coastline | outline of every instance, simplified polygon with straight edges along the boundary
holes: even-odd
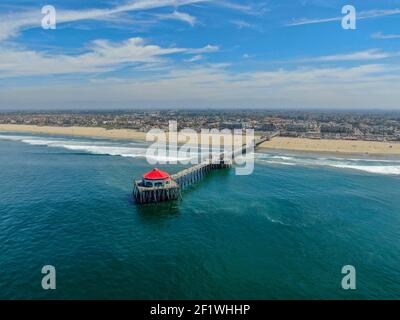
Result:
[[[260,148],[267,150],[283,150],[313,152],[323,152],[345,154],[393,155],[400,155],[400,143],[387,142],[344,140],[327,140],[323,139],[319,140],[300,138],[295,138],[277,137],[260,145]],[[146,133],[137,131],[130,129],[112,129],[108,130],[100,127],[60,127],[46,126],[24,125],[0,124],[0,132],[8,132],[46,134],[87,137],[94,138],[146,141]],[[185,139],[178,139],[178,142],[186,142]]]
[[[323,139],[319,140],[302,138],[295,138],[277,137],[260,145],[260,148],[264,149],[275,150],[295,151],[302,152],[313,152],[347,154],[353,154],[399,156],[400,154],[400,143],[356,140],[333,140]]]
[[[98,127],[61,127],[47,126],[25,125],[4,124],[0,124],[0,132],[8,132],[27,133],[46,134],[50,134],[70,136],[77,136],[93,138],[119,139],[124,140],[135,140],[146,141],[146,133],[133,130],[129,129],[116,129],[108,130],[104,128]]]

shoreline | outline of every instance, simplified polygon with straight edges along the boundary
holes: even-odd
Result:
[[[400,143],[356,140],[343,140],[323,139],[319,140],[303,138],[295,138],[277,137],[260,145],[259,148],[266,150],[304,152],[312,152],[347,155],[365,155],[388,156],[400,156]]]
[[[269,141],[263,143],[259,147],[265,150],[277,150],[308,152],[318,152],[340,154],[388,155],[396,156],[400,155],[400,143],[390,142],[365,141],[357,140],[333,140],[323,139],[319,140],[302,138],[295,138],[277,137]],[[99,127],[60,127],[46,126],[24,125],[0,124],[0,132],[7,132],[24,133],[61,135],[78,137],[101,138],[119,140],[127,140],[146,141],[146,133],[137,131],[130,129],[107,129]],[[178,139],[178,142],[186,143],[185,139]]]

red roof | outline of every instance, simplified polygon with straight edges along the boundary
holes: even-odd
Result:
[[[167,173],[155,168],[151,171],[143,175],[143,178],[149,180],[165,180],[170,179],[170,175]]]

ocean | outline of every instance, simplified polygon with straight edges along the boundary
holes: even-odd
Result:
[[[234,169],[215,171],[199,183],[185,191],[181,201],[137,207],[131,196],[133,180],[152,168],[145,160],[146,143],[27,134],[0,133],[0,299],[288,299],[400,299],[400,158],[353,156],[257,150],[254,174],[247,176],[236,176]],[[56,268],[57,290],[42,290],[43,265],[52,265]],[[356,268],[356,290],[344,290],[340,284],[344,275],[340,272],[346,264]],[[182,166],[162,165],[162,169],[172,173],[178,171]]]

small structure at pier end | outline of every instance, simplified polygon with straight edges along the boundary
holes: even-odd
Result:
[[[169,174],[156,168],[143,175],[142,180],[135,181],[134,184],[133,196],[138,204],[153,203],[175,200],[179,199],[181,196],[180,186],[176,182],[172,180]]]
[[[171,178],[169,174],[156,168],[143,175],[143,180],[142,180],[145,187],[164,187],[170,184],[171,182]]]

